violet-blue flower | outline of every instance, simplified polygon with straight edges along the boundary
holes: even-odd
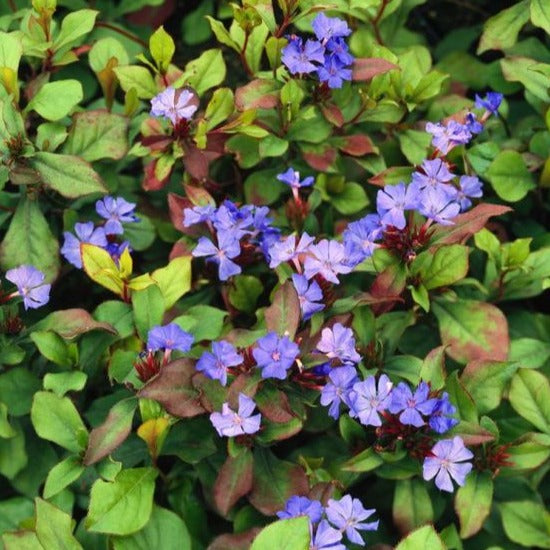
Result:
[[[322,388],[320,402],[324,406],[330,406],[328,414],[336,420],[340,415],[340,404],[343,403],[349,407],[350,403],[348,398],[353,385],[358,381],[356,368],[352,366],[335,367],[330,371],[326,385]]]
[[[382,224],[396,227],[398,229],[404,229],[406,225],[406,221],[404,211],[417,208],[418,204],[418,194],[415,186],[406,186],[403,182],[396,185],[387,185],[382,189],[377,192],[377,211],[380,216]]]
[[[331,527],[327,520],[323,519],[317,527],[311,542],[309,550],[347,550],[345,546],[340,542],[342,539],[342,532]]]
[[[95,228],[93,222],[87,222],[83,223],[76,223],[74,229],[76,236],[69,232],[64,232],[64,243],[60,251],[67,261],[77,268],[82,269],[82,262],[80,248],[81,243],[87,243],[104,248],[107,246],[107,240],[104,228],[100,227]]]
[[[314,181],[314,177],[310,176],[305,178],[300,182],[300,173],[292,168],[288,168],[287,171],[276,176],[277,180],[287,184],[292,188],[297,189],[313,185]]]
[[[269,332],[268,334],[257,341],[257,346],[253,349],[252,354],[259,368],[262,368],[262,378],[270,378],[285,379],[287,374],[287,370],[292,366],[299,353],[299,347],[286,336],[279,337],[275,332]]]
[[[400,413],[399,420],[403,425],[411,425],[418,427],[425,425],[422,415],[429,416],[433,411],[438,400],[434,398],[429,398],[429,393],[430,389],[427,383],[421,381],[413,394],[409,386],[405,383],[401,382],[393,389],[391,402],[389,405],[389,411],[393,414]]]
[[[344,37],[351,35],[351,30],[343,19],[335,18],[329,18],[324,13],[320,12],[313,20],[311,25],[316,36],[320,41],[327,41],[333,38]]]
[[[358,363],[361,359],[355,348],[355,340],[353,332],[350,328],[345,327],[340,323],[335,323],[331,328],[327,327],[322,330],[321,339],[317,345],[317,349],[326,355],[330,359],[338,359],[342,364],[346,365]]]
[[[435,477],[435,484],[441,490],[449,492],[453,492],[454,488],[451,478],[460,486],[464,485],[466,477],[472,469],[472,462],[466,462],[473,458],[473,453],[464,446],[464,442],[459,436],[455,436],[454,438],[440,441],[435,444],[431,451],[431,454],[425,458],[423,465],[423,478],[428,481]]]
[[[343,65],[348,66],[352,64],[354,60],[354,58],[349,52],[348,46],[343,38],[337,37],[329,40],[326,44],[327,51],[339,61]]]
[[[349,395],[350,416],[359,418],[360,424],[374,426],[381,426],[382,423],[379,414],[389,408],[392,399],[391,394],[393,384],[385,374],[381,374],[377,385],[375,376],[370,376],[363,381],[355,383]]]
[[[130,253],[131,251],[130,245],[129,241],[124,241],[120,243],[115,241],[111,241],[106,244],[105,249],[110,255],[117,265],[118,265],[121,255],[127,248]]]
[[[321,288],[315,280],[308,282],[308,280],[305,276],[297,274],[292,274],[292,281],[298,295],[303,320],[308,320],[313,314],[323,310],[325,306],[322,302],[323,298],[323,294]]]
[[[415,171],[412,175],[412,182],[416,184],[420,190],[429,187],[437,188],[442,184],[448,184],[455,176],[449,169],[447,162],[439,158],[436,158],[432,160],[425,160],[421,166],[421,170]]]
[[[465,118],[465,125],[469,132],[473,134],[480,134],[483,130],[483,124],[479,121],[474,113],[468,111]]]
[[[352,72],[350,68],[342,63],[336,56],[325,56],[325,63],[316,70],[320,81],[322,82],[326,82],[329,88],[333,89],[337,89],[342,87],[344,81],[352,81]]]
[[[202,206],[195,206],[191,208],[185,208],[183,211],[183,227],[189,227],[196,224],[205,222],[211,220],[216,210],[215,206],[209,205]]]
[[[243,356],[238,353],[233,345],[226,341],[222,340],[217,342],[212,342],[212,352],[205,351],[196,363],[196,370],[202,372],[206,376],[210,378],[219,380],[224,387],[227,382],[227,368],[237,366],[243,363]]]
[[[373,531],[377,529],[379,522],[377,521],[364,523],[364,520],[368,519],[371,515],[375,513],[376,509],[365,509],[359,499],[350,497],[352,495],[346,495],[339,500],[329,499],[326,509],[326,514],[328,519],[331,524],[345,533],[350,542],[361,545],[365,544],[363,539],[359,531]]]
[[[237,413],[229,407],[229,403],[223,403],[221,412],[213,412],[210,416],[210,421],[220,436],[232,437],[245,434],[255,434],[260,428],[261,418],[261,414],[252,415],[256,405],[252,398],[240,393],[238,399],[239,403]]]
[[[170,86],[155,96],[151,101],[151,115],[157,117],[164,117],[169,119],[175,127],[180,120],[187,120],[191,118],[196,111],[198,107],[193,101],[194,97],[190,91],[185,89],[181,90],[177,90]]]
[[[16,285],[17,289],[17,294],[22,297],[25,310],[38,308],[48,303],[51,285],[44,282],[45,280],[45,275],[33,266],[25,264],[11,269],[6,272],[5,276],[7,280]]]
[[[478,94],[475,95],[475,106],[480,109],[485,109],[492,114],[498,115],[498,110],[500,106],[503,99],[503,94],[496,92],[488,92],[485,97],[486,98],[481,98]]]
[[[312,500],[304,496],[294,495],[286,501],[284,510],[277,512],[277,516],[281,519],[288,519],[301,516],[308,516],[312,524],[318,523],[322,517],[324,509],[320,501],[316,500]]]
[[[456,201],[459,203],[461,211],[464,211],[471,207],[472,203],[471,198],[481,198],[483,194],[482,186],[484,186],[477,176],[471,176],[463,175],[459,181],[459,188],[457,192]]]
[[[348,265],[355,266],[357,265],[372,255],[377,246],[376,242],[382,235],[383,229],[380,218],[377,214],[369,214],[359,220],[349,223],[346,229],[343,233],[343,241],[347,258]]]
[[[192,253],[193,257],[206,257],[209,261],[213,261],[218,264],[218,271],[220,280],[224,281],[228,280],[231,276],[239,274],[242,270],[240,266],[231,260],[237,257],[241,253],[239,241],[232,232],[222,231],[217,233],[218,246],[216,246],[211,240],[206,237],[201,237]]]
[[[107,220],[104,226],[104,230],[107,235],[112,234],[122,234],[124,230],[121,223],[130,223],[139,221],[134,212],[136,204],[127,201],[121,197],[106,196],[96,202],[96,211],[98,215]]]
[[[304,44],[301,38],[292,36],[288,44],[282,49],[282,62],[287,67],[291,74],[306,74],[316,71],[317,67],[314,63],[324,63],[324,47],[320,42],[308,39]]]
[[[318,243],[310,246],[308,250],[309,254],[306,258],[304,265],[304,274],[309,279],[319,274],[326,280],[335,284],[339,284],[338,274],[346,274],[351,272],[352,267],[347,264],[346,252],[344,246],[339,242],[332,240],[323,239]]]
[[[156,326],[150,329],[148,333],[147,344],[147,349],[151,351],[156,351],[161,349],[168,350],[178,350],[185,353],[191,349],[194,338],[191,334],[185,331],[175,323],[170,323],[163,326]]]
[[[446,154],[454,147],[461,144],[466,144],[471,140],[472,135],[467,126],[460,123],[454,120],[450,120],[446,124],[436,123],[435,124],[430,122],[426,124],[426,131],[433,135],[432,145],[438,149],[441,153]]]
[[[460,212],[460,206],[458,202],[450,199],[448,194],[439,188],[426,188],[421,193],[418,210],[424,216],[442,225],[453,225],[452,219],[456,217]]]
[[[218,233],[223,233],[230,232],[237,240],[246,235],[252,233],[251,229],[254,223],[253,207],[249,205],[245,205],[239,208],[233,202],[226,200],[214,213],[211,218],[212,222]]]
[[[271,245],[269,249],[270,261],[269,267],[274,268],[281,264],[292,260],[300,254],[306,253],[315,239],[304,232],[297,242],[297,236],[293,234],[283,238]]]
[[[458,424],[458,419],[450,417],[456,413],[456,409],[450,402],[448,393],[444,392],[437,400],[433,410],[429,418],[429,424],[432,429],[438,433],[445,433]]]

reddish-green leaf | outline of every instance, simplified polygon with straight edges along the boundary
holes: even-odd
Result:
[[[214,501],[220,513],[224,516],[226,516],[235,503],[252,489],[253,477],[253,457],[251,451],[246,448],[235,457],[228,456],[218,475],[213,488]]]

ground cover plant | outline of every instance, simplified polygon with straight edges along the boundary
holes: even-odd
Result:
[[[10,0],[0,5],[0,540],[5,550],[110,549],[216,550],[491,549],[550,548],[549,484],[550,428],[550,231],[550,9],[544,0],[457,2],[413,0],[263,0],[179,2],[168,0]]]

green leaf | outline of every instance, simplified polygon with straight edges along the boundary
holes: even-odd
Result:
[[[122,294],[124,285],[118,268],[108,252],[101,248],[90,244],[81,244],[81,252],[83,267],[84,270],[91,279],[108,289],[118,294]]]
[[[54,281],[59,270],[59,251],[58,243],[51,231],[47,222],[38,205],[38,201],[23,197],[19,204],[0,248],[0,266],[5,270],[25,264],[32,265],[44,273],[48,282]]]
[[[445,346],[441,346],[430,351],[423,361],[420,373],[420,379],[430,383],[431,388],[434,390],[441,390],[444,386],[446,377],[445,364]]]
[[[500,152],[490,165],[485,175],[489,180],[497,194],[504,200],[511,202],[516,202],[524,198],[529,191],[535,187],[532,175],[529,171],[521,154],[515,151],[506,150]]]
[[[480,54],[491,49],[504,49],[512,46],[516,43],[518,34],[522,27],[529,19],[529,0],[523,0],[509,8],[501,11],[487,20],[484,25],[484,28],[476,54]]]
[[[510,349],[509,360],[518,362],[522,368],[541,368],[550,358],[550,344],[547,342],[532,338],[519,338],[511,341]]]
[[[116,329],[109,323],[97,321],[84,309],[72,308],[74,309],[61,310],[53,312],[32,327],[33,331],[39,330],[50,331],[54,332],[65,339],[71,339],[94,330],[101,330],[116,335],[117,333]]]
[[[490,474],[486,472],[482,472],[472,471],[466,478],[465,486],[459,488],[456,494],[455,499],[454,506],[460,522],[460,537],[463,539],[471,537],[481,529],[490,512],[493,498],[493,482]]]
[[[46,152],[38,152],[32,158],[30,162],[31,166],[40,174],[41,178],[45,184],[62,195],[69,198],[75,198],[95,193],[105,194],[107,191],[100,177],[93,169],[90,164],[77,156],[69,155],[64,155]]]
[[[544,74],[540,69],[548,68],[548,64],[539,63],[533,59],[520,56],[510,56],[500,60],[502,71],[506,80],[514,82],[518,81],[522,83],[525,88],[543,102],[550,103],[550,93],[548,85],[548,75]]]
[[[220,49],[210,49],[205,51],[196,59],[189,62],[185,67],[185,71],[183,76],[184,82],[194,88],[200,97],[206,91],[220,84],[224,81],[226,74],[226,66]]]
[[[73,123],[70,129],[64,148],[64,153],[78,156],[89,162],[107,158],[117,160],[123,158],[128,150],[128,118],[101,110],[89,110],[73,115]]]
[[[394,550],[446,550],[439,536],[433,527],[434,526],[428,525],[420,528],[412,532],[399,543]]]
[[[512,381],[509,393],[509,399],[512,406],[518,414],[527,420],[543,432],[550,433],[550,383],[547,377],[537,371],[526,369],[519,369]]]
[[[229,88],[220,88],[215,90],[206,108],[204,119],[206,122],[206,129],[209,130],[226,120],[234,111],[234,96],[232,90]]]
[[[165,310],[165,306],[163,296],[158,286],[155,283],[141,290],[132,292],[132,305],[134,314],[134,318],[137,330],[140,337],[143,341],[147,341],[147,335],[150,329],[154,326],[162,324],[162,320]]]
[[[461,300],[451,301],[443,299],[437,299],[432,302],[433,311],[438,320],[441,339],[444,344],[449,346],[448,353],[452,358],[461,363],[479,359],[506,360],[508,354],[509,344],[508,328],[506,318],[500,310],[491,304],[472,300]]]
[[[28,414],[30,410],[34,393],[41,389],[41,384],[36,375],[23,368],[12,369],[5,373],[0,375],[0,401],[7,405],[10,415],[15,416],[20,416]]]
[[[53,45],[54,50],[56,51],[67,46],[74,46],[79,39],[93,30],[97,15],[100,13],[94,10],[85,9],[69,13],[63,20],[61,24],[61,28],[59,33],[55,39]]]
[[[522,471],[527,471],[540,466],[550,457],[550,436],[545,434],[537,433],[527,433],[507,447],[506,451],[509,456],[508,461],[512,463],[511,466],[506,467],[503,471],[509,469],[515,472]]]
[[[510,362],[490,361],[482,361],[471,361],[463,371],[461,377],[461,381],[474,400],[477,409],[480,414],[486,413],[496,408],[500,403],[505,390],[518,368],[518,364]]]
[[[171,62],[175,52],[175,43],[171,36],[165,31],[163,26],[161,26],[150,36],[149,43],[149,48],[152,56],[157,66],[161,72],[165,72],[168,68]]]
[[[36,331],[30,334],[31,340],[35,343],[38,349],[43,356],[50,361],[58,365],[67,367],[73,365],[73,359],[68,345],[62,338],[53,332],[43,331]]]
[[[85,469],[78,457],[74,456],[69,456],[51,469],[46,479],[43,494],[44,498],[49,499],[57,494],[79,478]]]
[[[30,519],[33,515],[34,511],[34,507],[33,503],[30,499],[22,497],[13,497],[0,502],[0,535],[8,531],[16,530],[20,525],[23,520]]]
[[[46,549],[67,550],[82,550],[82,547],[72,533],[72,520],[71,516],[60,510],[48,502],[39,498],[35,498],[36,514],[36,523],[35,527],[36,535],[42,548]]]
[[[343,471],[348,471],[361,473],[370,471],[375,469],[379,466],[384,463],[384,460],[370,447],[354,456],[342,465]]]
[[[7,439],[0,439],[0,474],[11,480],[15,478],[28,464],[28,456],[25,447],[25,435],[18,421],[12,420],[14,435]]]
[[[467,274],[469,266],[468,258],[469,254],[469,248],[463,245],[456,244],[438,248],[435,254],[431,251],[425,251],[418,255],[411,265],[411,273],[414,275],[419,275],[425,288],[429,290],[444,286],[448,286],[464,278]]]
[[[27,105],[24,111],[34,110],[46,120],[55,121],[63,118],[69,114],[72,110],[83,98],[83,92],[81,83],[77,80],[72,79],[46,83],[42,86]]]
[[[129,62],[128,53],[120,41],[112,37],[98,39],[94,44],[88,54],[88,59],[90,66],[94,72],[98,73],[104,70],[109,64],[111,60],[116,60],[116,65],[127,65]]]
[[[207,40],[212,34],[210,26],[205,16],[214,13],[214,4],[213,0],[204,0],[200,2],[195,10],[191,11],[183,18],[181,30],[181,36],[184,42],[189,45],[196,45]]]
[[[152,273],[151,277],[158,285],[164,298],[164,304],[166,310],[170,309],[177,301],[180,298],[190,290],[191,286],[191,256],[180,256],[171,260],[167,266],[156,270]]]
[[[136,90],[137,96],[140,99],[150,99],[158,93],[157,87],[149,70],[144,67],[127,65],[129,66],[119,66],[114,68],[115,73],[120,82],[121,87],[125,92],[129,92],[132,88]]]
[[[49,390],[61,397],[70,391],[79,391],[83,389],[86,383],[87,379],[86,373],[79,371],[70,371],[72,372],[52,373],[47,373],[44,377],[44,389]]]
[[[393,519],[395,524],[402,533],[406,533],[426,523],[432,522],[434,517],[432,503],[425,484],[421,481],[417,479],[406,479],[396,481],[395,492],[393,502]]]
[[[60,397],[52,393],[40,391],[35,394],[31,410],[31,419],[36,432],[41,438],[51,441],[73,452],[79,453],[85,448],[88,438],[88,433],[75,406],[68,397]]]
[[[7,439],[15,436],[16,432],[10,424],[8,418],[8,408],[4,403],[0,402],[0,438]]]
[[[258,278],[251,275],[238,275],[232,278],[231,285],[229,289],[229,302],[238,310],[250,314],[255,313],[257,301],[263,290],[263,286],[261,282]]]
[[[331,195],[330,200],[331,204],[342,214],[347,215],[355,214],[364,208],[370,203],[364,189],[360,184],[353,182],[349,182],[344,185],[343,190],[339,193]]]
[[[114,550],[149,550],[153,549],[164,550],[192,550],[192,542],[187,528],[184,522],[178,515],[171,511],[154,505],[150,519],[144,528],[137,533],[126,537],[113,537],[112,539]]]
[[[250,450],[245,448],[238,453],[235,457],[229,455],[219,472],[213,487],[213,497],[217,508],[222,515],[226,516],[239,499],[245,495],[252,489],[253,473],[253,456]]]
[[[414,165],[421,164],[424,159],[426,158],[428,149],[431,143],[432,137],[430,134],[424,131],[414,130],[405,130],[405,131],[397,135],[401,149],[407,160]]]
[[[88,531],[119,535],[129,535],[138,531],[146,525],[152,515],[154,486],[158,471],[153,468],[136,468],[123,470],[117,475],[114,482],[106,482],[98,479],[92,486],[88,513],[85,524]]]
[[[503,526],[507,536],[513,541],[526,547],[550,548],[550,515],[541,504],[530,501],[516,501],[499,504],[499,508],[501,513]]]
[[[478,419],[477,409],[473,400],[458,377],[458,372],[455,371],[447,377],[445,388],[448,392],[450,401],[456,407],[458,416],[461,420],[473,423],[477,423]]]
[[[307,550],[310,545],[309,519],[305,516],[276,521],[262,530],[254,540],[250,550],[272,550],[276,548],[278,550]]]
[[[550,6],[546,0],[530,0],[530,12],[531,22],[536,26],[544,29],[548,35],[550,32]]]
[[[104,422],[98,427],[93,429],[90,434],[87,448],[83,461],[86,466],[91,465],[106,457],[123,443],[131,432],[133,418],[137,403],[136,398],[129,398],[118,402],[111,408]]]
[[[272,304],[264,312],[266,327],[269,331],[273,331],[280,335],[287,334],[292,341],[298,328],[301,316],[300,304],[297,292],[291,282],[287,281],[275,292]]]

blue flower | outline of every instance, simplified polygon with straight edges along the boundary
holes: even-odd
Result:
[[[440,188],[444,190],[449,188],[453,189],[452,185],[445,185],[452,181],[455,176],[449,169],[447,164],[448,163],[439,158],[431,160],[425,160],[421,166],[421,170],[414,172],[412,176],[412,182],[417,185],[417,188],[421,190],[429,187],[436,188]]]
[[[349,224],[343,234],[343,241],[347,258],[348,265],[355,266],[362,262],[372,255],[377,246],[376,242],[382,235],[383,229],[379,214],[369,214],[363,218]]]
[[[393,389],[391,402],[389,406],[389,411],[393,414],[400,413],[399,420],[403,425],[411,425],[418,427],[425,425],[422,415],[429,416],[433,411],[437,403],[437,399],[429,398],[429,385],[421,381],[413,394],[409,386],[405,383],[401,382]]]
[[[287,500],[284,510],[277,512],[277,516],[281,519],[288,519],[301,516],[308,516],[312,524],[318,523],[322,517],[324,509],[320,501],[316,500],[311,500],[304,496],[294,495]]]
[[[306,74],[316,71],[317,67],[314,63],[324,63],[324,47],[320,42],[312,40],[307,40],[304,46],[302,39],[297,37],[291,37],[289,43],[282,49],[282,62],[287,67],[291,74]]]
[[[220,436],[232,437],[245,434],[255,434],[260,428],[261,418],[261,414],[252,415],[256,405],[252,398],[240,393],[238,398],[239,404],[237,413],[229,407],[229,403],[223,403],[221,412],[213,412],[210,416],[210,421]]]
[[[341,88],[344,81],[351,81],[352,77],[352,71],[335,56],[326,56],[325,59],[324,64],[317,69],[317,72],[320,82],[326,82],[329,88],[334,89]]]
[[[257,341],[257,346],[253,349],[252,354],[257,364],[262,370],[262,378],[270,378],[285,379],[287,374],[287,370],[292,366],[299,353],[299,347],[286,336],[280,337],[274,332],[269,332],[268,334]]]
[[[349,328],[345,327],[340,323],[335,323],[331,329],[327,327],[322,330],[321,339],[317,345],[317,349],[326,355],[330,359],[337,359],[343,364],[353,364],[358,363],[361,359],[355,348],[355,339],[353,335],[353,331]]]
[[[310,550],[346,550],[346,547],[339,542],[342,540],[342,533],[338,530],[331,527],[327,520],[323,519],[319,524],[311,541]]]
[[[170,323],[163,326],[156,326],[149,330],[147,341],[147,348],[151,351],[156,351],[160,349],[169,350],[178,350],[182,352],[186,352],[190,350],[194,339],[192,335],[182,329],[176,323]]]
[[[444,392],[437,400],[429,419],[429,424],[432,429],[438,433],[445,433],[459,423],[458,420],[450,417],[456,413],[456,409],[450,402],[448,393]]]
[[[219,380],[224,387],[227,382],[227,368],[240,365],[243,361],[243,356],[237,353],[236,349],[228,341],[212,342],[212,352],[204,352],[197,362],[196,367],[197,370],[204,373],[209,378]]]
[[[210,205],[203,206],[195,206],[191,208],[185,208],[183,211],[183,227],[189,227],[196,224],[201,223],[208,221],[211,221],[214,214],[216,210],[214,206]]]
[[[492,114],[498,115],[498,110],[500,106],[503,99],[503,94],[495,92],[488,92],[485,97],[486,98],[481,98],[479,95],[475,94],[475,106],[480,109],[485,109]]]
[[[190,91],[185,89],[181,90],[177,90],[170,86],[155,96],[151,101],[151,115],[157,117],[164,117],[169,119],[175,127],[180,120],[189,120],[198,108],[194,96]]]
[[[350,403],[348,398],[353,385],[358,381],[356,367],[348,366],[333,368],[328,375],[328,381],[321,391],[321,397],[320,401],[323,406],[330,406],[329,411],[329,415],[336,420],[340,414],[340,404],[343,403],[349,406]]]
[[[297,236],[293,234],[279,240],[279,241],[272,243],[269,248],[270,262],[269,267],[274,268],[281,264],[292,260],[299,255],[307,252],[315,239],[304,232],[297,243]]]
[[[239,239],[246,235],[250,235],[252,233],[251,229],[254,224],[254,217],[253,215],[254,207],[247,205],[240,208],[236,206],[233,202],[226,200],[215,212],[211,218],[212,222],[218,233],[230,232],[235,238]]]
[[[379,414],[387,409],[391,403],[392,399],[391,391],[393,385],[387,376],[383,374],[379,378],[377,387],[375,376],[370,376],[363,381],[355,383],[349,395],[350,417],[357,417],[362,425],[379,426],[382,424]]]
[[[453,225],[452,219],[456,217],[460,211],[460,205],[455,201],[450,199],[448,194],[439,188],[426,188],[421,194],[418,210],[424,216],[442,225]]]
[[[436,124],[430,122],[426,124],[426,131],[433,135],[432,145],[445,155],[454,147],[461,144],[466,144],[472,139],[472,134],[466,125],[461,124],[454,120],[450,120],[447,124],[435,123]]]
[[[292,274],[292,280],[293,284],[298,294],[303,320],[307,320],[314,314],[324,309],[324,303],[318,303],[323,301],[323,294],[321,289],[317,282],[313,280],[310,284],[305,276],[297,274]]]
[[[76,236],[69,232],[64,232],[64,244],[60,251],[67,261],[76,267],[82,269],[82,262],[80,248],[80,243],[87,243],[104,248],[107,246],[107,240],[104,228],[102,227],[95,228],[93,222],[86,222],[84,223],[76,223],[74,229]]]
[[[377,192],[377,211],[381,219],[381,224],[392,226],[398,229],[404,229],[406,225],[406,221],[404,213],[407,210],[411,210],[417,208],[418,204],[418,192],[415,186],[410,185],[406,186],[403,182],[396,185],[388,185]]]
[[[314,177],[310,176],[305,178],[300,182],[300,173],[292,168],[288,168],[286,172],[276,175],[277,180],[287,184],[292,188],[298,189],[303,187],[307,187],[313,185],[314,181]]]
[[[343,38],[337,37],[329,40],[326,44],[327,51],[334,57],[343,65],[348,66],[352,64],[355,58],[349,53],[349,49],[346,43]]]
[[[373,531],[377,529],[379,522],[377,521],[365,523],[364,521],[372,515],[377,510],[373,509],[365,509],[359,499],[353,498],[348,494],[339,500],[329,499],[326,509],[326,514],[330,523],[345,533],[350,542],[364,546],[365,542],[359,532],[361,530]]]
[[[228,280],[231,276],[241,273],[241,267],[232,261],[231,259],[235,258],[240,255],[241,250],[239,241],[232,232],[226,231],[222,231],[217,233],[218,246],[214,245],[207,237],[201,237],[192,253],[193,257],[206,257],[209,261],[213,261],[218,264],[218,271],[220,280],[224,281]]]
[[[441,490],[449,492],[453,492],[454,488],[451,478],[455,480],[459,486],[463,486],[465,482],[466,477],[472,469],[472,463],[466,461],[473,459],[473,453],[464,446],[464,441],[457,436],[452,439],[444,440],[437,442],[432,449],[430,455],[425,458],[423,465],[423,478],[428,481],[435,477],[435,484]]]
[[[477,176],[469,176],[463,175],[459,181],[459,189],[455,200],[459,203],[461,211],[464,211],[471,207],[472,203],[471,198],[481,198],[483,194],[482,186],[484,186]]]
[[[139,221],[134,212],[136,205],[127,201],[121,197],[115,197],[107,196],[96,202],[96,210],[99,216],[107,220],[104,227],[106,234],[122,234],[124,230],[121,223],[130,223]]]
[[[31,265],[23,265],[8,270],[5,275],[6,279],[17,286],[17,294],[22,297],[25,310],[38,308],[48,303],[51,285],[44,282],[45,276],[42,272]]]
[[[309,246],[308,252],[309,254],[306,258],[304,265],[304,274],[309,279],[319,274],[326,280],[335,284],[339,284],[338,274],[346,274],[351,272],[352,268],[347,263],[346,251],[343,245],[337,241],[324,239],[317,244]]]
[[[351,30],[343,19],[335,18],[330,18],[321,12],[312,20],[312,28],[319,41],[329,41],[330,39],[348,36],[351,34]]]

